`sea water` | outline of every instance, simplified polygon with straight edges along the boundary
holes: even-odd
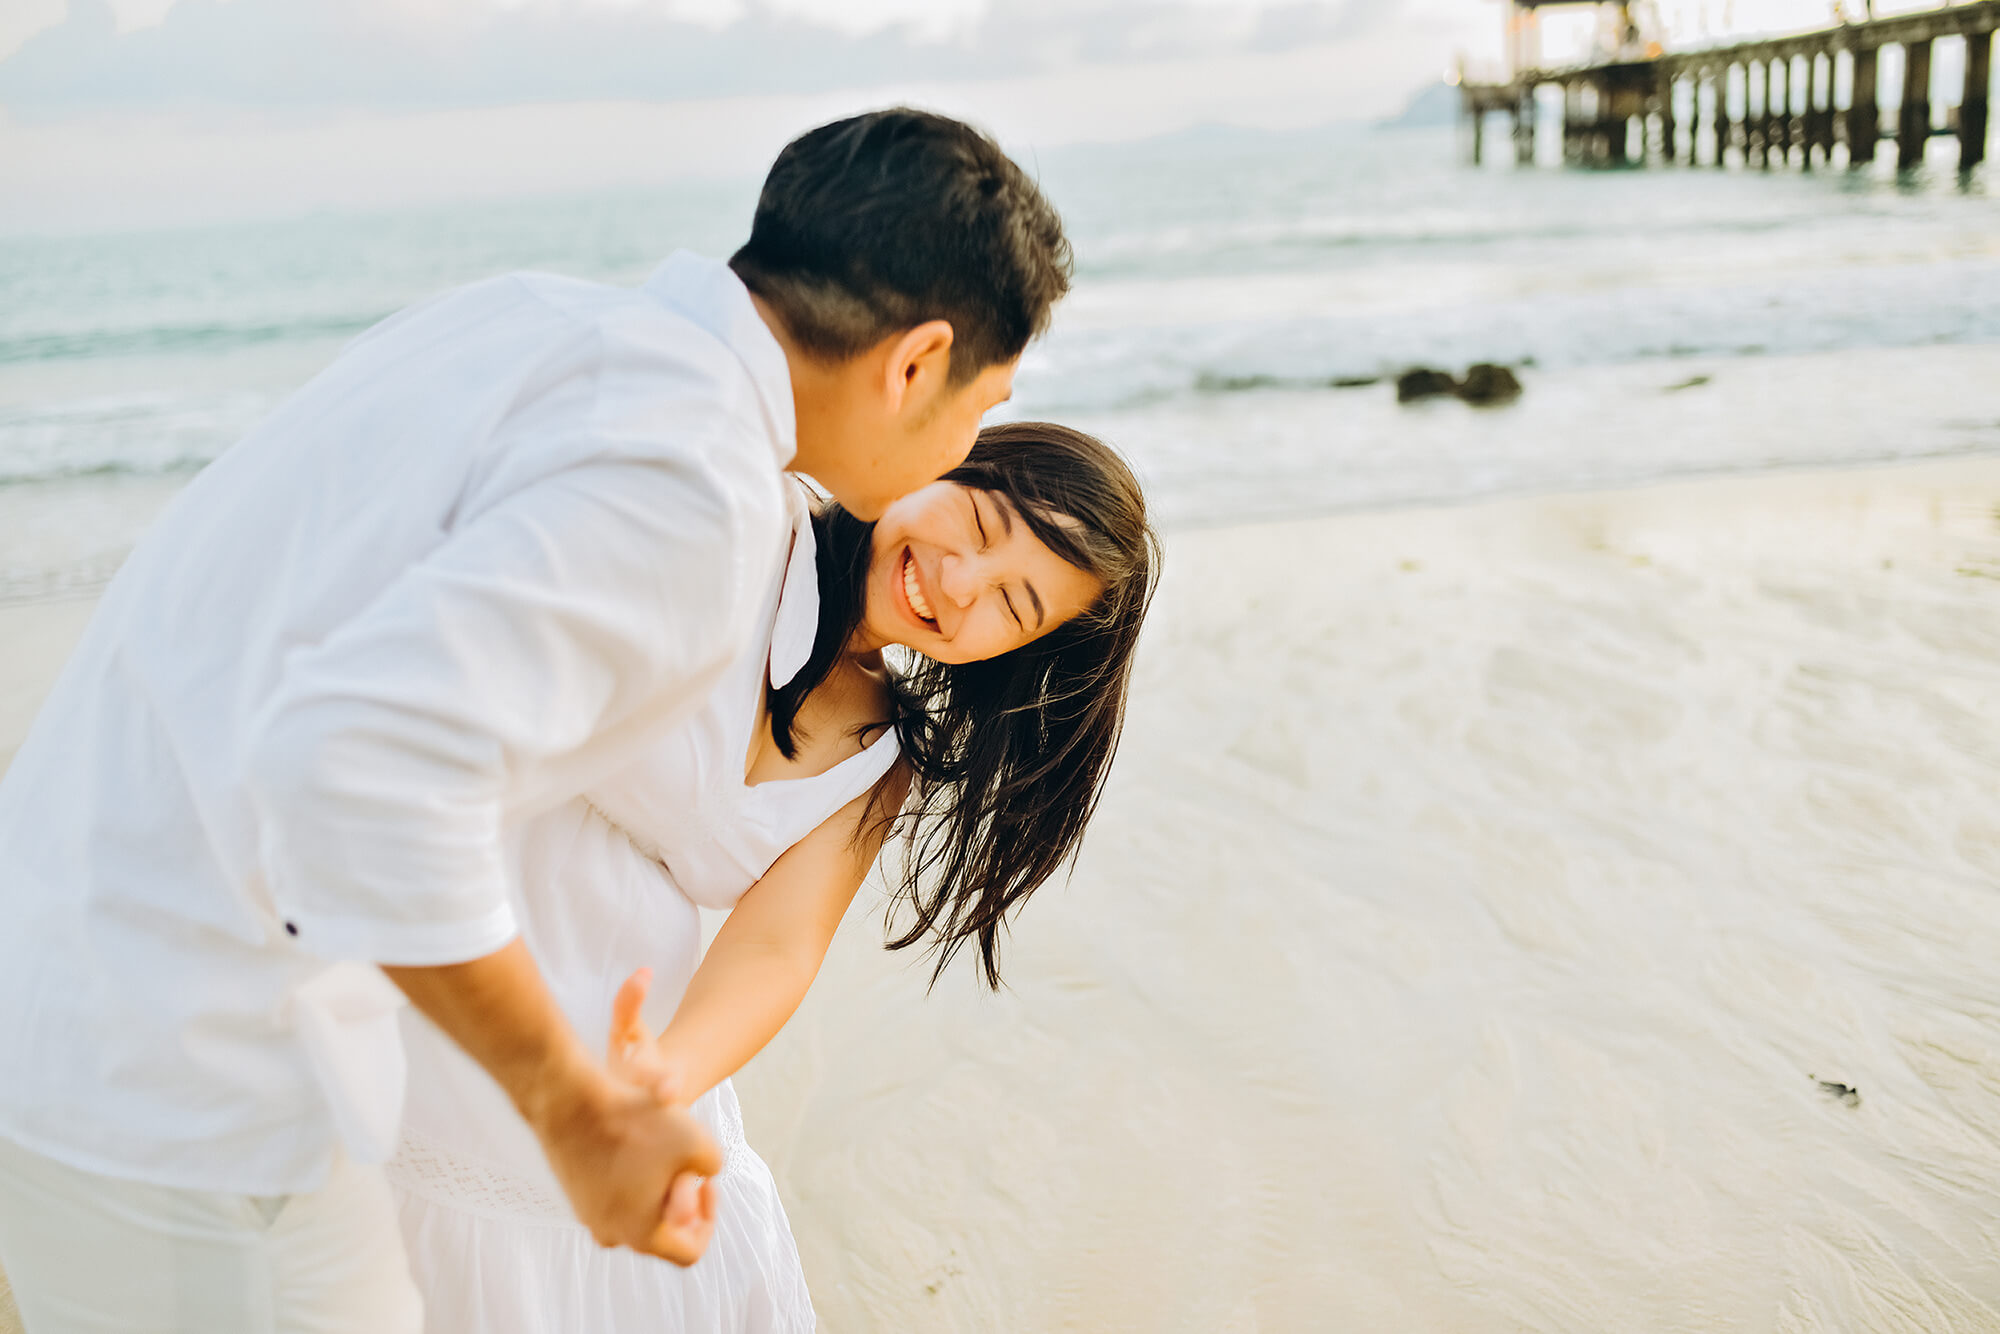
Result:
[[[2000,198],[1943,170],[1902,184],[1876,173],[1662,169],[1605,173],[1463,167],[1452,131],[1347,127],[1289,134],[1206,128],[1139,144],[1075,147],[1027,157],[1065,216],[1076,249],[1077,288],[1020,371],[1012,415],[1069,419],[1108,435],[1132,455],[1170,521],[1187,522],[1623,481],[1705,470],[2000,449],[2000,421],[1950,436],[1885,430],[1772,433],[1701,430],[1638,432],[1608,457],[1604,421],[1657,409],[1659,392],[1801,357],[2000,343]],[[365,327],[425,295],[502,271],[530,268],[629,285],[677,247],[723,256],[746,234],[757,182],[748,176],[654,189],[183,230],[0,239],[0,601],[89,591],[106,580],[161,499],[240,436]],[[1559,428],[1493,414],[1446,417],[1398,409],[1385,378],[1415,363],[1458,370],[1477,360],[1513,365],[1528,385],[1526,404],[1573,401]],[[1814,384],[1792,373],[1787,391],[1810,399]]]

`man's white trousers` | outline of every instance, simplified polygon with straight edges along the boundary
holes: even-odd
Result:
[[[247,1196],[172,1189],[87,1173],[52,1161],[0,1138],[0,1258],[29,1334],[422,1334],[422,1305],[405,1257],[394,1206],[380,1169],[339,1161],[323,1190],[291,1196]]]

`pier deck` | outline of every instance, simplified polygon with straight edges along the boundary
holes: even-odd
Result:
[[[1872,162],[1882,141],[1895,143],[1899,171],[1919,164],[1928,139],[1945,134],[1959,139],[1961,171],[1983,162],[1989,137],[1993,34],[2000,26],[2000,0],[1971,1],[1782,36],[1564,68],[1519,70],[1507,83],[1461,82],[1461,111],[1470,126],[1469,150],[1474,163],[1483,159],[1485,120],[1496,111],[1510,115],[1517,163],[1534,162],[1538,90],[1551,86],[1562,89],[1564,161],[1580,166],[1620,166],[1647,163],[1725,166],[1732,161],[1764,167],[1796,160],[1805,169],[1831,164],[1837,146],[1851,166]],[[1964,80],[1958,105],[1939,113],[1932,101],[1932,45],[1940,40],[1965,43]],[[1903,51],[1904,71],[1898,105],[1883,107],[1877,92],[1880,52],[1893,47]]]

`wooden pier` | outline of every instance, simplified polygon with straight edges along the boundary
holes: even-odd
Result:
[[[1535,162],[1538,91],[1551,85],[1562,90],[1562,159],[1573,166],[1614,167],[1648,163],[1723,166],[1735,161],[1766,168],[1795,161],[1805,170],[1832,164],[1837,145],[1850,167],[1871,163],[1882,142],[1894,142],[1899,171],[1919,165],[1930,137],[1957,137],[1960,169],[1967,172],[1986,158],[1994,33],[2000,26],[2000,0],[1970,1],[1785,36],[1559,69],[1521,68],[1505,83],[1460,82],[1472,162],[1483,160],[1485,121],[1496,111],[1510,116],[1515,158],[1522,166]],[[1933,44],[1943,39],[1965,42],[1965,74],[1960,102],[1940,115],[1931,102]],[[1905,64],[1899,105],[1883,107],[1876,92],[1881,51],[1901,47]],[[1516,13],[1572,0],[1513,0]]]

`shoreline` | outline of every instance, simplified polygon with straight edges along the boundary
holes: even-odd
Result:
[[[1263,389],[1062,418],[1111,442],[1132,456],[1166,526],[1175,531],[1207,530],[1239,523],[1461,505],[1553,494],[1584,494],[1682,481],[2000,455],[2000,344],[1968,343],[1931,346],[1844,349],[1800,354],[1652,359],[1603,366],[1521,371],[1525,392],[1513,403],[1478,408],[1449,398],[1398,405],[1390,382],[1354,389]],[[1235,466],[1244,456],[1258,460],[1252,473]]]
[[[1184,397],[1113,411],[1060,411],[1055,418],[1102,437],[1126,453],[1150,491],[1157,521],[1168,535],[1261,523],[1441,507],[1795,471],[1824,471],[2000,456],[2000,343],[1955,343],[1918,347],[1849,348],[1796,354],[1656,358],[1597,366],[1522,370],[1526,391],[1513,403],[1478,408],[1451,399],[1398,404],[1389,380],[1362,388],[1270,388]],[[150,521],[194,473],[60,477],[0,485],[0,607],[98,593]],[[1259,460],[1253,473],[1236,466],[1244,456]]]

